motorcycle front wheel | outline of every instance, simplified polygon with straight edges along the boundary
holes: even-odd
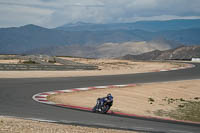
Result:
[[[102,113],[106,114],[110,108],[110,106],[109,105],[105,105],[102,109]]]

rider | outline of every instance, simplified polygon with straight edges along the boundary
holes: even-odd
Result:
[[[110,102],[112,106],[113,101],[113,97],[110,92],[108,95],[107,93],[107,96],[102,98],[98,98],[99,102],[100,102],[98,107],[99,111],[101,111],[101,107],[107,102]]]

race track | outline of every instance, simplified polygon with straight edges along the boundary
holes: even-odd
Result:
[[[14,116],[28,118],[43,119],[56,121],[62,123],[84,125],[88,125],[98,127],[102,127],[140,131],[171,133],[200,133],[200,125],[180,123],[163,121],[158,121],[145,119],[135,118],[129,118],[107,115],[98,114],[82,111],[63,108],[56,107],[38,103],[32,100],[32,96],[38,93],[47,91],[67,89],[83,87],[108,85],[119,84],[144,83],[166,81],[186,80],[191,79],[200,79],[200,64],[196,64],[195,63],[196,67],[188,69],[173,71],[153,73],[149,73],[128,75],[102,76],[92,77],[60,78],[26,79],[0,79],[0,115]]]

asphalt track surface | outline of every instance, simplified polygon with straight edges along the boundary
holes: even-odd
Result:
[[[144,119],[134,117],[130,118],[108,115],[98,114],[85,111],[76,110],[57,107],[38,103],[32,100],[33,95],[41,92],[57,90],[83,87],[98,86],[109,85],[122,84],[141,83],[145,83],[167,81],[187,80],[192,79],[200,79],[200,64],[195,64],[197,67],[183,70],[163,72],[137,74],[123,75],[107,76],[85,77],[61,78],[52,78],[30,79],[0,79],[0,115],[13,116],[21,117],[26,118],[30,118],[50,120],[56,121],[60,123],[100,127],[131,130],[138,131],[154,132],[165,133],[200,133],[200,125],[196,124],[190,124],[175,122],[164,121],[160,120]]]

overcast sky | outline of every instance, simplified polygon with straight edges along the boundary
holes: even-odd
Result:
[[[141,20],[159,20],[182,19],[189,19],[200,18],[200,0],[0,0],[0,27],[21,26],[27,24],[34,24],[50,28],[60,26],[67,23],[73,23],[81,21],[83,22],[98,23],[108,23],[129,22],[133,22]]]

